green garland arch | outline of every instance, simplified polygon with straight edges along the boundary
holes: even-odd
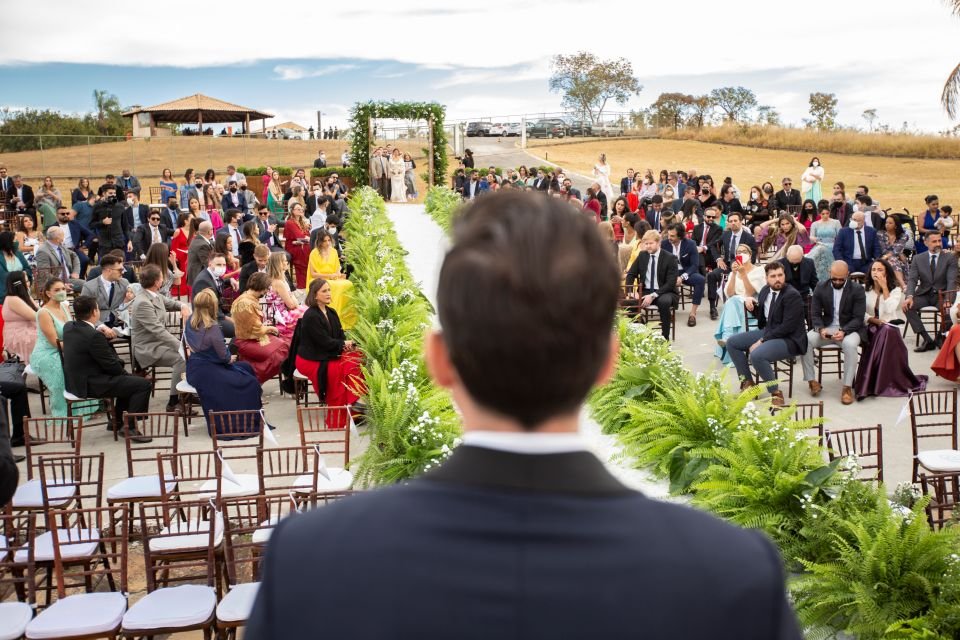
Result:
[[[445,185],[448,164],[447,155],[447,138],[444,127],[445,115],[445,107],[435,102],[370,101],[355,104],[350,113],[351,129],[351,159],[357,178],[357,186],[369,184],[369,168],[371,145],[369,126],[369,119],[383,118],[409,120],[424,120],[432,123],[432,150],[434,161],[433,185]],[[426,172],[423,179],[429,184],[429,177]],[[431,150],[424,149],[429,154]]]

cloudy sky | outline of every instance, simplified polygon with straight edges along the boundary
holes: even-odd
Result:
[[[435,100],[447,105],[451,119],[558,111],[561,97],[547,91],[551,55],[585,49],[604,57],[628,57],[645,89],[623,109],[646,107],[663,91],[702,93],[719,86],[742,85],[754,90],[760,103],[776,107],[786,122],[799,123],[807,114],[809,92],[836,92],[841,124],[863,126],[862,111],[876,107],[881,122],[936,132],[952,126],[938,104],[943,81],[960,60],[960,21],[941,0],[844,0],[828,3],[786,3],[757,0],[730,0],[721,6],[708,0],[689,0],[681,4],[613,1],[595,4],[562,0],[540,0],[490,5],[411,0],[383,8],[386,3],[357,0],[348,3],[280,4],[234,0],[228,7],[203,3],[123,3],[103,12],[77,0],[44,0],[42,9],[28,2],[5,3],[4,23],[26,27],[5,30],[0,42],[0,106],[50,108],[74,112],[90,111],[92,89],[108,89],[125,105],[151,105],[199,92],[276,114],[277,119],[315,125],[317,109],[324,113],[324,124],[345,124],[350,104],[367,99]]]

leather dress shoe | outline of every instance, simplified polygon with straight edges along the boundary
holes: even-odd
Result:
[[[914,349],[915,352],[920,353],[933,350],[936,348],[934,343],[931,341],[925,341],[919,346]]]
[[[713,320],[717,320],[718,318],[718,312],[716,308],[717,307],[711,307],[710,312],[710,319]]]
[[[135,443],[142,444],[148,443],[152,442],[152,438],[144,435],[136,429],[133,429],[130,433],[130,440]]]
[[[741,381],[740,390],[743,391],[748,389],[755,385],[754,384],[749,378],[746,378]]]
[[[855,397],[852,388],[848,386],[844,386],[842,391],[841,398],[841,402],[845,405],[850,405],[855,401]]]
[[[811,395],[815,397],[819,395],[822,389],[822,385],[818,381],[812,380],[808,382]]]
[[[776,407],[783,407],[785,404],[783,393],[778,390],[770,393],[771,399],[771,404]]]
[[[688,317],[687,326],[690,327],[695,327],[697,323],[697,320],[695,315],[691,315]]]

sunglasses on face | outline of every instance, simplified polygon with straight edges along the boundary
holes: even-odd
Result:
[[[151,217],[149,220],[149,221],[154,222],[158,222],[159,220],[159,218],[155,217]]]

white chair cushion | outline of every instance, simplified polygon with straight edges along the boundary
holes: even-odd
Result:
[[[217,620],[224,622],[242,622],[247,620],[252,610],[260,584],[260,582],[239,584],[232,587],[219,603],[216,609]]]
[[[256,495],[260,493],[259,475],[255,474],[235,474],[239,484],[225,478],[221,478],[221,487],[222,497],[226,498],[231,497],[240,497]],[[200,491],[206,493],[201,493],[200,497],[207,498],[216,496],[217,480],[208,480],[201,485]]]
[[[313,485],[313,474],[303,474],[294,480],[293,489],[298,493],[310,493],[314,490]],[[326,481],[322,476],[318,476],[319,480]],[[335,477],[332,474],[331,472],[331,477]]]
[[[12,502],[14,509],[40,508],[44,507],[40,480],[31,480],[17,487]],[[70,485],[68,486],[55,486],[49,488],[49,502],[51,507],[58,507],[67,503],[76,494],[76,486]]]
[[[75,527],[69,530],[69,538],[72,542],[66,542],[66,531],[59,531],[61,558],[66,561],[89,557],[96,553],[100,538],[98,529],[79,529]],[[34,538],[34,558],[36,562],[54,562],[53,536],[51,532],[46,532]],[[26,563],[28,559],[28,545],[24,545],[17,550],[13,560],[18,563]]]
[[[269,540],[272,534],[273,529],[279,524],[280,520],[291,514],[287,513],[282,515],[274,515],[271,518],[260,523],[259,528],[254,531],[251,540],[253,544],[266,544]]]
[[[182,380],[176,384],[175,388],[178,392],[183,393],[195,394],[197,393],[196,389],[185,380]]]
[[[296,368],[293,375],[295,379],[305,380],[309,380],[309,378],[298,370]]]
[[[960,470],[960,451],[947,449],[945,450],[932,450],[919,452],[917,458],[920,465],[929,471],[937,473],[955,471]]]
[[[0,604],[0,640],[18,640],[22,637],[27,626],[33,616],[33,610],[28,604],[19,602],[5,602]]]
[[[329,480],[321,474],[318,474],[318,492],[335,492],[348,490],[352,486],[353,480],[353,476],[350,471],[340,468],[328,467]]]
[[[35,373],[30,364],[25,365],[24,373],[27,375],[35,375]]]
[[[68,391],[65,390],[63,393],[64,398],[69,401],[78,401],[83,400],[86,398],[82,398],[73,394]]]
[[[155,474],[147,476],[137,476],[123,480],[109,488],[107,492],[107,500],[120,500],[136,498],[157,497],[161,495],[159,476]],[[171,492],[176,486],[173,474],[164,474],[167,480],[166,491]]]
[[[146,631],[165,628],[181,628],[199,625],[211,618],[217,605],[215,590],[209,586],[187,584],[174,587],[162,588],[147,594],[132,606],[123,617],[122,624],[124,631]]]
[[[5,535],[0,534],[0,557],[3,557],[9,551],[7,539]]]
[[[161,535],[176,534],[170,537],[156,538],[150,539],[150,551],[155,552],[164,552],[206,549],[208,545],[209,521],[198,522],[192,521],[188,522],[176,521],[161,531]],[[223,519],[221,514],[217,513],[215,517],[214,546],[219,546],[223,538]]]
[[[26,638],[31,639],[64,638],[85,636],[106,635],[119,628],[127,607],[127,599],[122,593],[89,593],[73,595],[57,601],[51,606],[43,611],[27,625]]]

